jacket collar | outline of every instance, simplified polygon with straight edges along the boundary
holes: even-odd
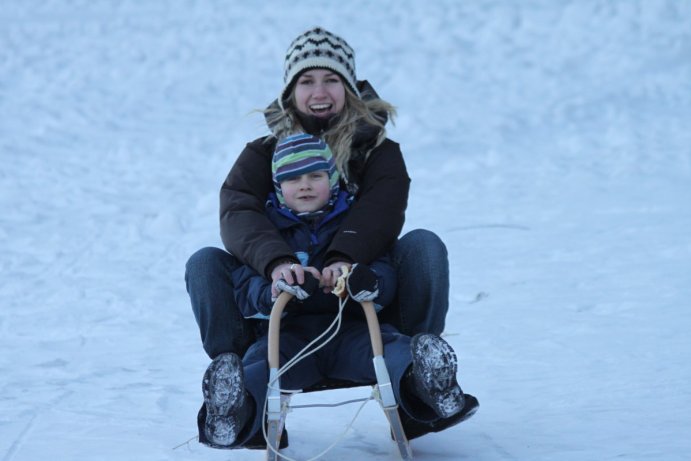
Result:
[[[274,223],[281,229],[287,228],[299,224],[307,223],[308,221],[300,218],[289,209],[285,207],[281,207],[275,193],[270,193],[266,203],[267,212],[277,218]],[[337,196],[330,211],[327,211],[319,223],[319,227],[346,211],[349,207],[352,200],[351,196],[346,191],[341,191]]]

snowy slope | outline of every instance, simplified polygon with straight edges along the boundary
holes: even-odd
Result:
[[[202,350],[182,278],[187,256],[204,245],[221,246],[217,224],[218,188],[244,143],[266,132],[260,115],[252,112],[265,106],[280,91],[284,50],[295,35],[318,23],[344,36],[356,50],[359,77],[368,79],[400,112],[390,136],[401,143],[413,181],[406,230],[424,226],[440,234],[448,246],[452,272],[452,307],[447,320],[448,337],[461,358],[460,380],[465,390],[478,396],[482,406],[476,417],[461,426],[412,442],[417,460],[683,460],[691,454],[691,390],[691,235],[691,2],[685,0],[485,1],[299,1],[289,8],[285,2],[168,1],[2,0],[0,12],[0,460],[259,460],[263,452],[211,450],[194,442],[172,449],[195,435],[195,418],[201,399],[201,376],[209,361]],[[381,411],[371,402],[355,423],[353,432],[324,460],[397,459]],[[291,456],[304,460],[328,445],[358,409],[344,406],[331,414],[296,412],[290,415]],[[339,400],[335,392],[305,399]],[[345,391],[347,399],[367,393],[367,389]]]

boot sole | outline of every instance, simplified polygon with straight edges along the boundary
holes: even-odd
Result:
[[[451,346],[442,339],[434,335],[422,334],[414,337],[411,343],[413,358],[413,372],[426,392],[428,397],[423,400],[434,409],[441,418],[448,418],[460,412],[463,408],[465,403],[462,391],[456,380],[457,366],[457,357]]]
[[[238,356],[234,354],[222,354],[214,359],[204,374],[202,390],[207,411],[205,426],[205,433],[208,439],[216,445],[225,446],[233,444],[242,429],[242,425],[237,416],[238,411],[244,404],[245,399],[244,386],[244,377],[242,363]]]

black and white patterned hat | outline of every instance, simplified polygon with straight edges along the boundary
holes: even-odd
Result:
[[[340,37],[320,27],[315,27],[298,36],[288,48],[284,65],[284,87],[279,101],[282,106],[289,96],[296,79],[301,72],[307,69],[320,68],[326,68],[336,72],[342,77],[345,84],[359,97],[359,93],[356,86],[355,55],[353,49]]]

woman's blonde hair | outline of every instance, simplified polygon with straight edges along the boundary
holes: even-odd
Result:
[[[352,143],[357,131],[365,124],[376,128],[378,132],[377,140],[364,155],[368,156],[371,150],[383,142],[386,136],[385,125],[388,119],[392,121],[396,114],[395,108],[389,103],[377,97],[362,99],[358,98],[345,84],[345,105],[334,125],[322,135],[334,155],[337,168],[346,181],[349,176],[347,165],[353,154]],[[296,105],[293,91],[288,100],[283,103],[284,110],[277,104],[273,104],[263,112],[274,137],[279,139],[304,130],[300,123],[295,109]]]

